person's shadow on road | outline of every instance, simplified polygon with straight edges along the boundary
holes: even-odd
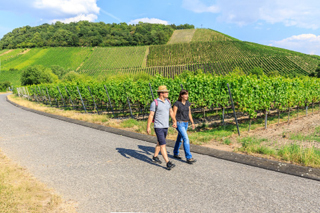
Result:
[[[166,167],[164,167],[158,164],[152,162],[152,157],[155,149],[154,147],[138,145],[138,148],[141,150],[137,150],[122,148],[116,148],[117,151],[124,157],[129,159],[132,157],[145,162],[156,166],[161,167],[166,169]]]

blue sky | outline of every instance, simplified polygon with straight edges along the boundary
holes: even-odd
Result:
[[[45,23],[53,23],[58,20],[67,23],[82,20],[88,20],[93,22],[118,23],[122,22],[133,23],[138,23],[139,21],[155,23],[172,24],[178,25],[187,23],[195,25],[196,28],[210,28],[221,32],[242,40],[280,47],[297,51],[309,54],[315,54],[320,55],[320,1],[314,0],[237,0],[144,0],[137,1],[129,0],[34,0],[0,0],[0,38],[15,28],[27,25],[36,26]]]

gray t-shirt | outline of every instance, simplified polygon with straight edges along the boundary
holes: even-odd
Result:
[[[157,110],[155,114],[154,124],[154,128],[169,128],[169,121],[170,109],[172,108],[170,103],[166,98],[165,102],[164,102],[158,98],[157,97],[158,105]],[[151,111],[155,112],[156,108],[156,104],[154,100],[151,104],[150,108],[150,112]]]

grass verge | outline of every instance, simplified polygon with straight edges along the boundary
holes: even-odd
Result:
[[[9,160],[0,150],[0,212],[16,213],[25,212],[31,212],[35,213],[46,212],[65,212],[67,213],[76,212],[75,207],[71,203],[69,204],[63,202],[61,197],[55,194],[54,194],[53,190],[49,189],[43,184],[39,182],[26,171],[14,163]]]
[[[264,139],[259,139],[252,137],[246,137],[246,138],[239,139],[243,146],[237,150],[249,154],[260,154],[265,156],[269,156],[276,159],[285,161],[305,166],[314,167],[320,168],[320,149],[313,147],[315,146],[309,147],[304,147],[298,144],[293,144],[285,145],[278,147],[276,145],[273,147],[267,145],[268,140]]]

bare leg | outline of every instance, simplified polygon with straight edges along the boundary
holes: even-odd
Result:
[[[163,157],[167,164],[169,161],[167,153],[166,146],[166,145],[160,145],[160,150]]]
[[[155,152],[154,156],[157,157],[160,151],[160,146],[158,141],[157,144],[155,148]]]

